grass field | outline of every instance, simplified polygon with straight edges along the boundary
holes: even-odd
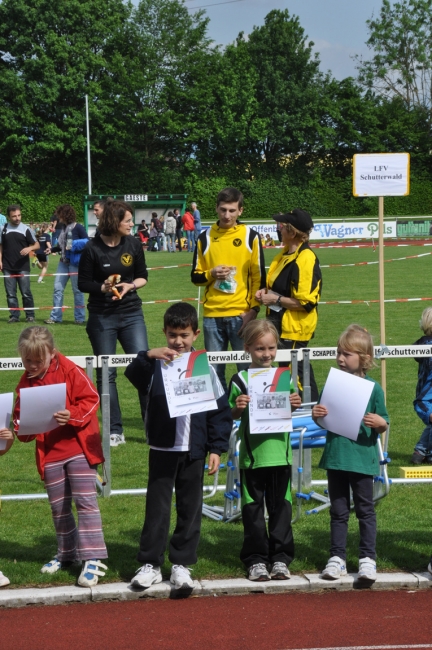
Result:
[[[39,574],[40,566],[54,556],[56,549],[55,538],[48,501],[3,501],[0,516],[0,568],[11,580],[13,586],[73,583],[77,577],[74,571],[48,576]],[[424,570],[431,551],[432,515],[429,506],[431,485],[400,486],[395,484],[387,498],[378,505],[378,570]],[[413,448],[423,428],[412,407],[415,390],[417,367],[413,359],[387,361],[387,400],[391,423],[389,475],[399,477],[399,466],[408,465]],[[144,497],[116,496],[100,502],[109,555],[107,580],[129,580],[138,566],[135,559],[144,510]],[[326,265],[376,262],[379,254],[370,248],[317,249],[323,269],[323,301],[342,300],[378,300],[378,264],[326,268]],[[120,371],[118,381],[127,444],[112,450],[113,489],[146,487],[147,474],[147,452],[136,393]],[[385,259],[394,261],[385,265],[386,299],[432,297],[432,289],[428,282],[432,261],[428,247],[409,246],[403,248],[391,247],[385,248]],[[238,558],[242,537],[241,523],[223,524],[204,519],[198,560],[193,577],[242,576],[244,571]],[[347,305],[321,305],[319,312],[319,322],[313,346],[334,346],[341,331],[351,322],[358,322],[368,329],[379,343],[379,307],[377,303]],[[319,515],[302,518],[295,526],[296,558],[292,566],[293,572],[319,571],[327,560],[329,541],[329,516],[327,511]],[[0,486],[2,494],[44,493],[34,461],[34,443],[24,444],[16,442],[9,453],[0,459]],[[190,267],[150,270],[148,286],[139,293],[144,301],[196,298],[199,292],[190,282]],[[422,310],[432,302],[390,303],[386,305],[386,343],[392,345],[410,344],[421,335],[418,324]],[[92,353],[85,329],[74,324],[73,309],[65,309],[62,325],[52,326],[58,349],[66,355]],[[163,344],[162,319],[167,303],[143,305],[151,347]],[[19,331],[26,325],[8,325],[8,311],[0,311],[1,357],[15,357]],[[191,254],[154,253],[146,258],[149,267],[191,263]],[[32,288],[37,306],[50,306],[52,302],[53,278],[47,278],[42,286],[33,278]],[[357,522],[353,517],[350,523],[348,549],[348,569],[355,570],[357,566]],[[14,390],[20,375],[17,371],[0,372],[0,392]],[[319,387],[323,385],[331,363],[321,360],[313,364]],[[316,468],[321,453],[317,449],[313,455],[313,478],[325,478],[324,473]],[[49,316],[49,310],[36,311],[36,319],[39,324]],[[72,293],[68,286],[65,293],[65,305],[73,306]],[[277,251],[265,250],[268,265]],[[55,272],[56,260],[51,258],[49,272]],[[379,380],[381,371],[378,367],[371,374]],[[200,335],[196,347],[203,347],[203,339]],[[7,306],[3,291],[0,306]],[[228,373],[234,372],[234,367],[228,367]]]

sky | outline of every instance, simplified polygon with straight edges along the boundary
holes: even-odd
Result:
[[[240,31],[248,33],[256,26],[263,25],[265,16],[273,9],[283,10],[287,8],[291,15],[297,15],[308,39],[315,43],[314,50],[319,53],[322,72],[329,70],[338,80],[351,76],[356,76],[355,62],[350,58],[357,54],[370,59],[370,52],[365,44],[368,37],[366,21],[374,14],[377,18],[382,4],[381,0],[201,0],[185,0],[185,4],[190,10],[207,6],[206,12],[210,20],[208,34],[216,43],[224,45],[233,42]]]

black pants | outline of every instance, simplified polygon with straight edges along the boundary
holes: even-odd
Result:
[[[188,565],[196,563],[201,524],[203,492],[204,459],[190,460],[188,452],[173,452],[150,449],[149,456],[149,475],[145,519],[140,540],[140,550],[137,556],[139,562],[159,566],[163,565],[169,531],[171,507],[174,487],[177,518],[176,526],[169,544],[169,560],[174,564]]]
[[[240,558],[247,567],[257,563],[272,564],[277,561],[290,564],[294,557],[294,545],[291,522],[292,516],[292,505],[287,499],[291,486],[291,466],[280,466],[241,470],[242,517],[244,529],[244,540],[240,555]],[[264,514],[264,499],[268,510],[268,534]]]
[[[359,559],[368,557],[372,559],[376,559],[376,515],[373,500],[373,476],[340,470],[328,470],[328,487],[331,504],[330,512],[331,520],[331,542],[330,555],[346,559],[346,548],[348,525],[350,510],[350,486],[352,490],[356,516],[359,522],[360,535],[359,554]]]
[[[280,343],[284,349],[300,349],[308,347],[309,341],[301,341],[285,339],[280,339]],[[318,402],[319,394],[312,366],[310,363],[310,376],[311,398],[311,402]],[[303,378],[304,372],[303,361],[298,361],[298,381],[300,394],[303,400]],[[287,367],[291,364],[287,362],[280,362],[279,367]]]

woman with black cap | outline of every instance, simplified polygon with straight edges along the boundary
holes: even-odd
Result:
[[[273,219],[281,224],[282,241],[284,248],[272,261],[267,276],[267,289],[261,289],[256,294],[257,300],[267,307],[267,318],[273,322],[278,330],[282,346],[286,349],[298,349],[308,347],[309,341],[314,335],[317,323],[317,307],[320,297],[322,285],[322,277],[318,259],[308,245],[309,235],[313,227],[313,222],[309,213],[300,209],[295,209],[289,213],[274,215]],[[311,366],[310,373],[311,397],[312,401],[318,401],[318,390]],[[298,370],[301,389],[303,384],[303,363],[299,361]]]

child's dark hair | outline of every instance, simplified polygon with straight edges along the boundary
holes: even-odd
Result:
[[[241,208],[243,207],[243,194],[237,189],[233,187],[228,187],[219,192],[217,199],[217,207],[222,203],[238,203],[238,207]]]
[[[186,329],[189,325],[192,329],[195,333],[198,328],[198,319],[197,312],[194,306],[185,302],[179,302],[170,306],[164,314],[164,330],[168,327],[183,329]]]

